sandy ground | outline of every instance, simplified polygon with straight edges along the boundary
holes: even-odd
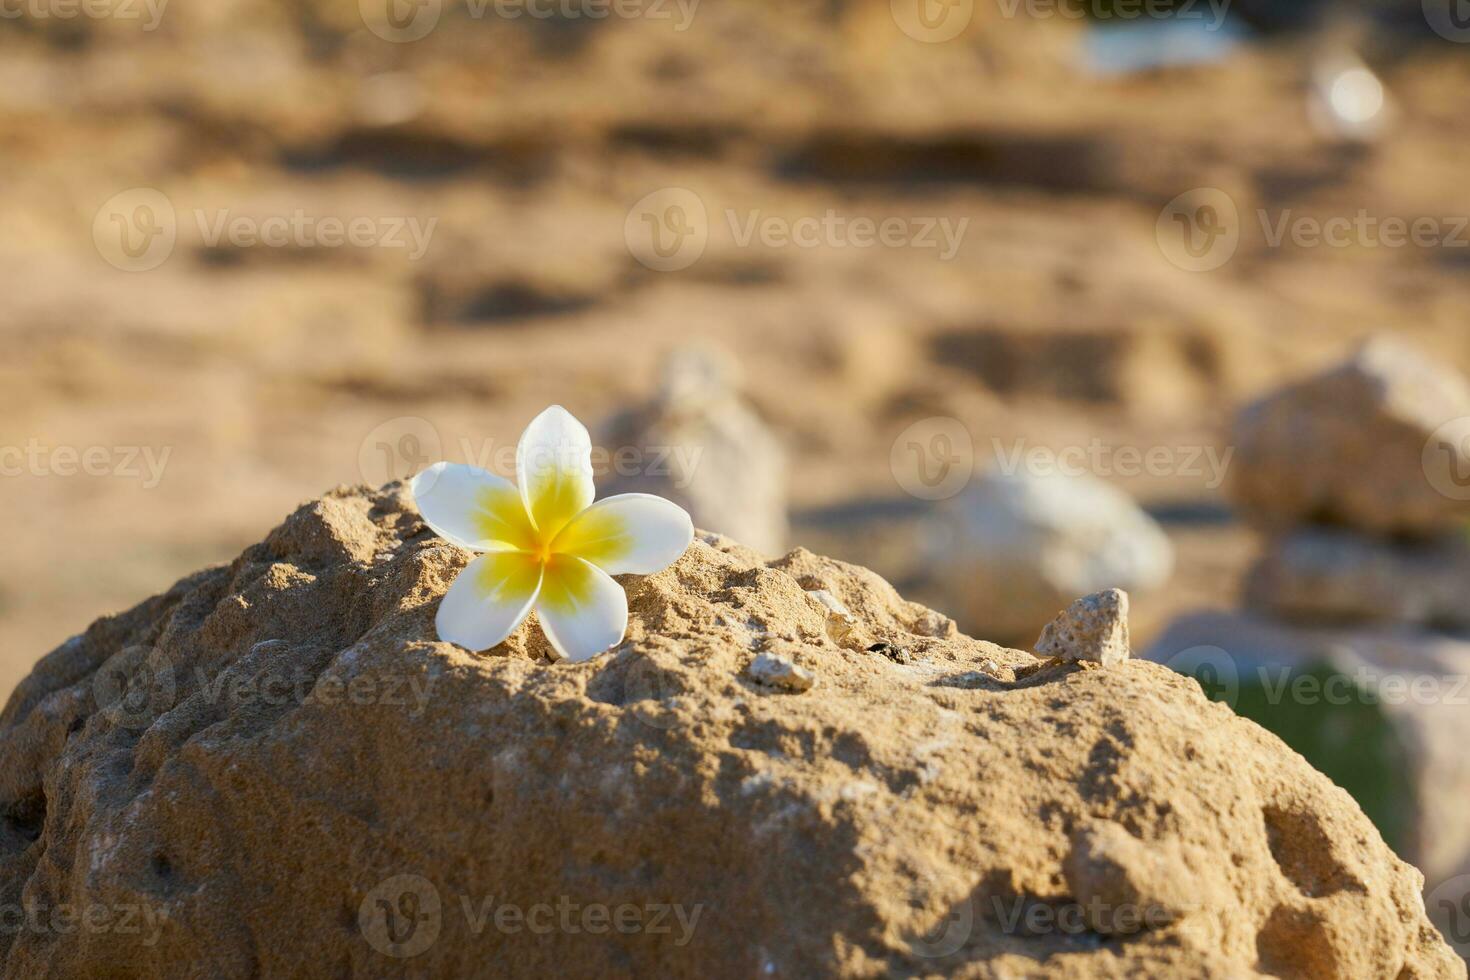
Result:
[[[793,543],[872,566],[900,583],[915,575],[911,528],[919,507],[890,471],[889,448],[910,422],[935,415],[962,419],[983,462],[999,447],[1108,448],[1103,471],[1163,517],[1181,552],[1175,585],[1136,608],[1143,636],[1179,609],[1230,602],[1252,541],[1229,517],[1203,452],[1225,453],[1221,425],[1241,398],[1340,355],[1374,329],[1405,335],[1460,366],[1469,366],[1470,232],[1456,231],[1470,131],[1458,124],[1470,64],[1452,44],[1379,66],[1396,108],[1384,135],[1369,144],[1342,141],[1312,128],[1304,81],[1316,52],[1308,42],[1250,46],[1218,65],[1101,79],[1076,70],[1077,25],[982,17],[957,41],[925,44],[899,30],[886,2],[785,9],[754,3],[701,7],[685,31],[647,18],[549,25],[458,18],[417,43],[390,44],[365,29],[353,4],[239,4],[174,12],[151,34],[119,24],[27,24],[0,37],[0,338],[0,498],[10,519],[0,576],[0,689],[8,690],[36,658],[101,614],[124,608],[257,539],[297,504],[338,483],[380,482],[435,458],[496,460],[540,407],[559,401],[591,423],[649,393],[660,356],[691,341],[714,341],[740,359],[749,396],[792,456]],[[1239,212],[1234,256],[1207,272],[1182,269],[1160,212],[1176,196],[1204,186],[1221,189]],[[1445,242],[1393,248],[1360,235],[1343,247],[1269,241],[1264,224],[1357,215],[1434,220]],[[681,269],[650,269],[644,199],[669,187],[691,193],[705,212],[703,252]],[[847,223],[809,247],[743,231],[753,222],[823,221]],[[853,219],[898,219],[902,242],[861,248],[851,237]],[[129,255],[120,236],[168,226],[172,248]],[[1164,471],[1130,476],[1125,450],[1165,452]],[[365,244],[334,244],[331,221],[363,223]],[[284,244],[254,240],[285,222]]]

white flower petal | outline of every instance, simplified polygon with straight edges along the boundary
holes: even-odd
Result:
[[[627,598],[623,588],[604,571],[581,559],[564,555],[553,555],[547,564],[536,609],[543,630],[554,648],[566,659],[573,662],[585,661],[621,642],[626,631],[628,616]]]
[[[535,418],[526,429],[517,446],[517,479],[525,508],[544,540],[549,541],[576,515],[593,502],[594,490],[590,435],[584,425],[559,405],[553,405]]]
[[[553,542],[551,550],[585,559],[610,574],[654,574],[675,562],[692,543],[694,530],[690,514],[669,500],[654,495],[635,493],[614,496],[597,502],[572,519]]]
[[[477,467],[440,461],[416,475],[411,484],[414,501],[425,521],[440,536],[462,547],[480,551],[535,550],[536,543],[520,494],[510,481]]]
[[[471,562],[459,575],[442,600],[436,616],[436,628],[440,639],[476,651],[486,650],[504,641],[529,615],[539,595],[542,573],[541,565],[534,556],[520,552],[500,551],[483,555]]]

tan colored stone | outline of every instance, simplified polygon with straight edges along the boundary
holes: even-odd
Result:
[[[916,631],[927,614],[869,571],[799,551],[767,563],[727,540],[703,534],[668,571],[623,579],[631,603],[626,642],[584,664],[552,664],[534,623],[483,655],[434,639],[437,601],[472,556],[431,535],[400,488],[340,490],[307,505],[232,563],[203,570],[128,612],[98,622],[42,660],[0,714],[0,904],[146,909],[138,932],[0,931],[6,976],[803,976],[1253,976],[1269,963],[1308,963],[1318,976],[1464,978],[1464,967],[1427,923],[1417,872],[1397,859],[1353,802],[1272,736],[1204,699],[1195,683],[1146,662],[1086,672],[1039,667],[1032,655],[961,636],[939,639]],[[1192,888],[1183,916],[1137,934],[1022,930],[992,910],[1047,910],[1072,902],[1066,867],[1088,893],[1171,898],[1166,886]],[[917,658],[907,668],[836,646],[807,590],[822,588]],[[821,673],[821,686],[801,697],[759,697],[743,673],[753,655],[791,644]],[[1081,863],[1078,832],[1099,820],[1117,824],[1137,841]],[[1341,889],[1307,897],[1299,871],[1321,867]],[[1196,874],[1192,854],[1208,855],[1215,874]]]
[[[1343,365],[1270,394],[1242,410],[1234,423],[1232,440],[1236,451],[1226,487],[1236,504],[1254,523],[1275,531],[1305,523],[1339,523],[1371,532],[1431,534],[1470,520],[1470,498],[1438,487],[1425,463],[1426,450],[1455,454],[1445,472],[1470,473],[1470,384],[1460,373],[1395,339],[1383,335],[1369,342]],[[1434,435],[1459,420],[1458,438],[1440,439],[1441,446],[1426,449]]]
[[[1296,622],[1318,625],[1351,622],[1395,623],[1461,629],[1470,628],[1470,541],[1461,533],[1444,534],[1430,540],[1394,541],[1343,530],[1310,527],[1267,542],[1266,549],[1247,577],[1244,599],[1249,607]]]
[[[1111,589],[1076,600],[1044,629],[1035,649],[1038,654],[1070,661],[1085,661],[1113,667],[1131,657],[1129,631],[1129,598],[1127,593],[1118,589]]]

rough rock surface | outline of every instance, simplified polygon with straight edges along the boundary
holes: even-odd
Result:
[[[787,464],[784,450],[769,428],[740,395],[737,367],[733,359],[714,348],[690,347],[675,351],[664,364],[659,393],[652,401],[611,418],[604,427],[605,442],[615,455],[619,450],[638,449],[642,465],[630,473],[615,472],[603,493],[650,492],[673,500],[688,510],[697,525],[734,538],[764,554],[775,555],[785,548],[788,531]]]
[[[1465,970],[1425,919],[1419,873],[1395,858],[1351,799],[1262,729],[1207,701],[1196,684],[1156,665],[1131,661],[1107,672],[1054,663],[961,636],[927,637],[913,628],[931,617],[870,572],[798,551],[769,564],[726,539],[703,535],[670,570],[627,580],[631,612],[627,642],[585,665],[552,665],[534,625],[480,656],[433,639],[434,606],[470,555],[432,536],[396,484],[378,491],[340,489],[304,507],[232,564],[202,571],[127,613],[98,622],[41,661],[0,715],[0,903],[146,908],[156,927],[140,934],[31,928],[3,932],[5,976],[898,976],[941,973],[977,977],[1256,976],[1465,977]],[[911,665],[837,646],[826,635],[825,609],[804,592],[827,589],[868,629],[914,651]],[[764,691],[744,675],[756,655],[773,646],[800,647],[819,685],[800,697]],[[1138,901],[1167,907],[1140,929],[1098,930],[1109,903]]]
[[[1403,833],[1389,843],[1427,876],[1427,894],[1452,902],[1430,901],[1429,913],[1454,939],[1462,956],[1470,953],[1463,909],[1470,908],[1470,825],[1463,814],[1470,794],[1470,668],[1470,640],[1404,627],[1363,626],[1347,629],[1294,627],[1253,615],[1230,612],[1202,612],[1177,620],[1142,656],[1206,679],[1220,700],[1238,707],[1251,688],[1282,691],[1267,706],[1300,737],[1305,734],[1323,748],[1307,757],[1322,769],[1361,773],[1367,757],[1380,754],[1394,760],[1403,785],[1394,784],[1378,803],[1390,809],[1384,822],[1401,825]],[[1391,732],[1389,746],[1371,744],[1356,732],[1344,739],[1346,717],[1367,709],[1380,711]],[[1331,665],[1346,684],[1295,681],[1317,665]]]
[[[1008,642],[1029,644],[1058,611],[1078,597],[1110,588],[1123,588],[1138,596],[1165,584],[1173,570],[1173,549],[1166,534],[1126,493],[1090,475],[1034,474],[1022,470],[1010,475],[998,470],[987,473],[935,515],[930,526],[928,548],[934,593],[969,632]]]
[[[1306,529],[1272,540],[1246,580],[1246,605],[1291,621],[1321,624],[1367,621],[1470,630],[1470,542],[1463,534],[1444,535],[1430,541],[1395,541],[1330,529]]]
[[[1065,609],[1044,630],[1034,649],[1039,655],[1071,661],[1085,661],[1107,666],[1116,666],[1131,656],[1129,621],[1129,600],[1126,592],[1114,588],[1078,599]]]
[[[1470,474],[1470,385],[1463,376],[1395,340],[1380,336],[1339,367],[1273,393],[1243,409],[1234,423],[1233,442],[1238,449],[1226,484],[1236,504],[1253,522],[1273,530],[1309,523],[1338,523],[1372,532],[1424,534],[1470,519],[1470,494],[1455,482]]]

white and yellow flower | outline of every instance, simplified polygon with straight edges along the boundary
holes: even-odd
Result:
[[[595,503],[590,438],[586,428],[561,406],[551,406],[530,423],[516,447],[517,485],[478,467],[439,461],[412,480],[412,494],[423,518],[435,532],[456,545],[483,553],[462,571],[441,602],[435,623],[440,638],[478,652],[502,643],[535,609],[547,639],[563,658],[584,661],[622,642],[628,619],[627,596],[611,575],[656,573],[676,561],[693,541],[693,527],[689,514],[668,500],[648,494],[620,494]]]

